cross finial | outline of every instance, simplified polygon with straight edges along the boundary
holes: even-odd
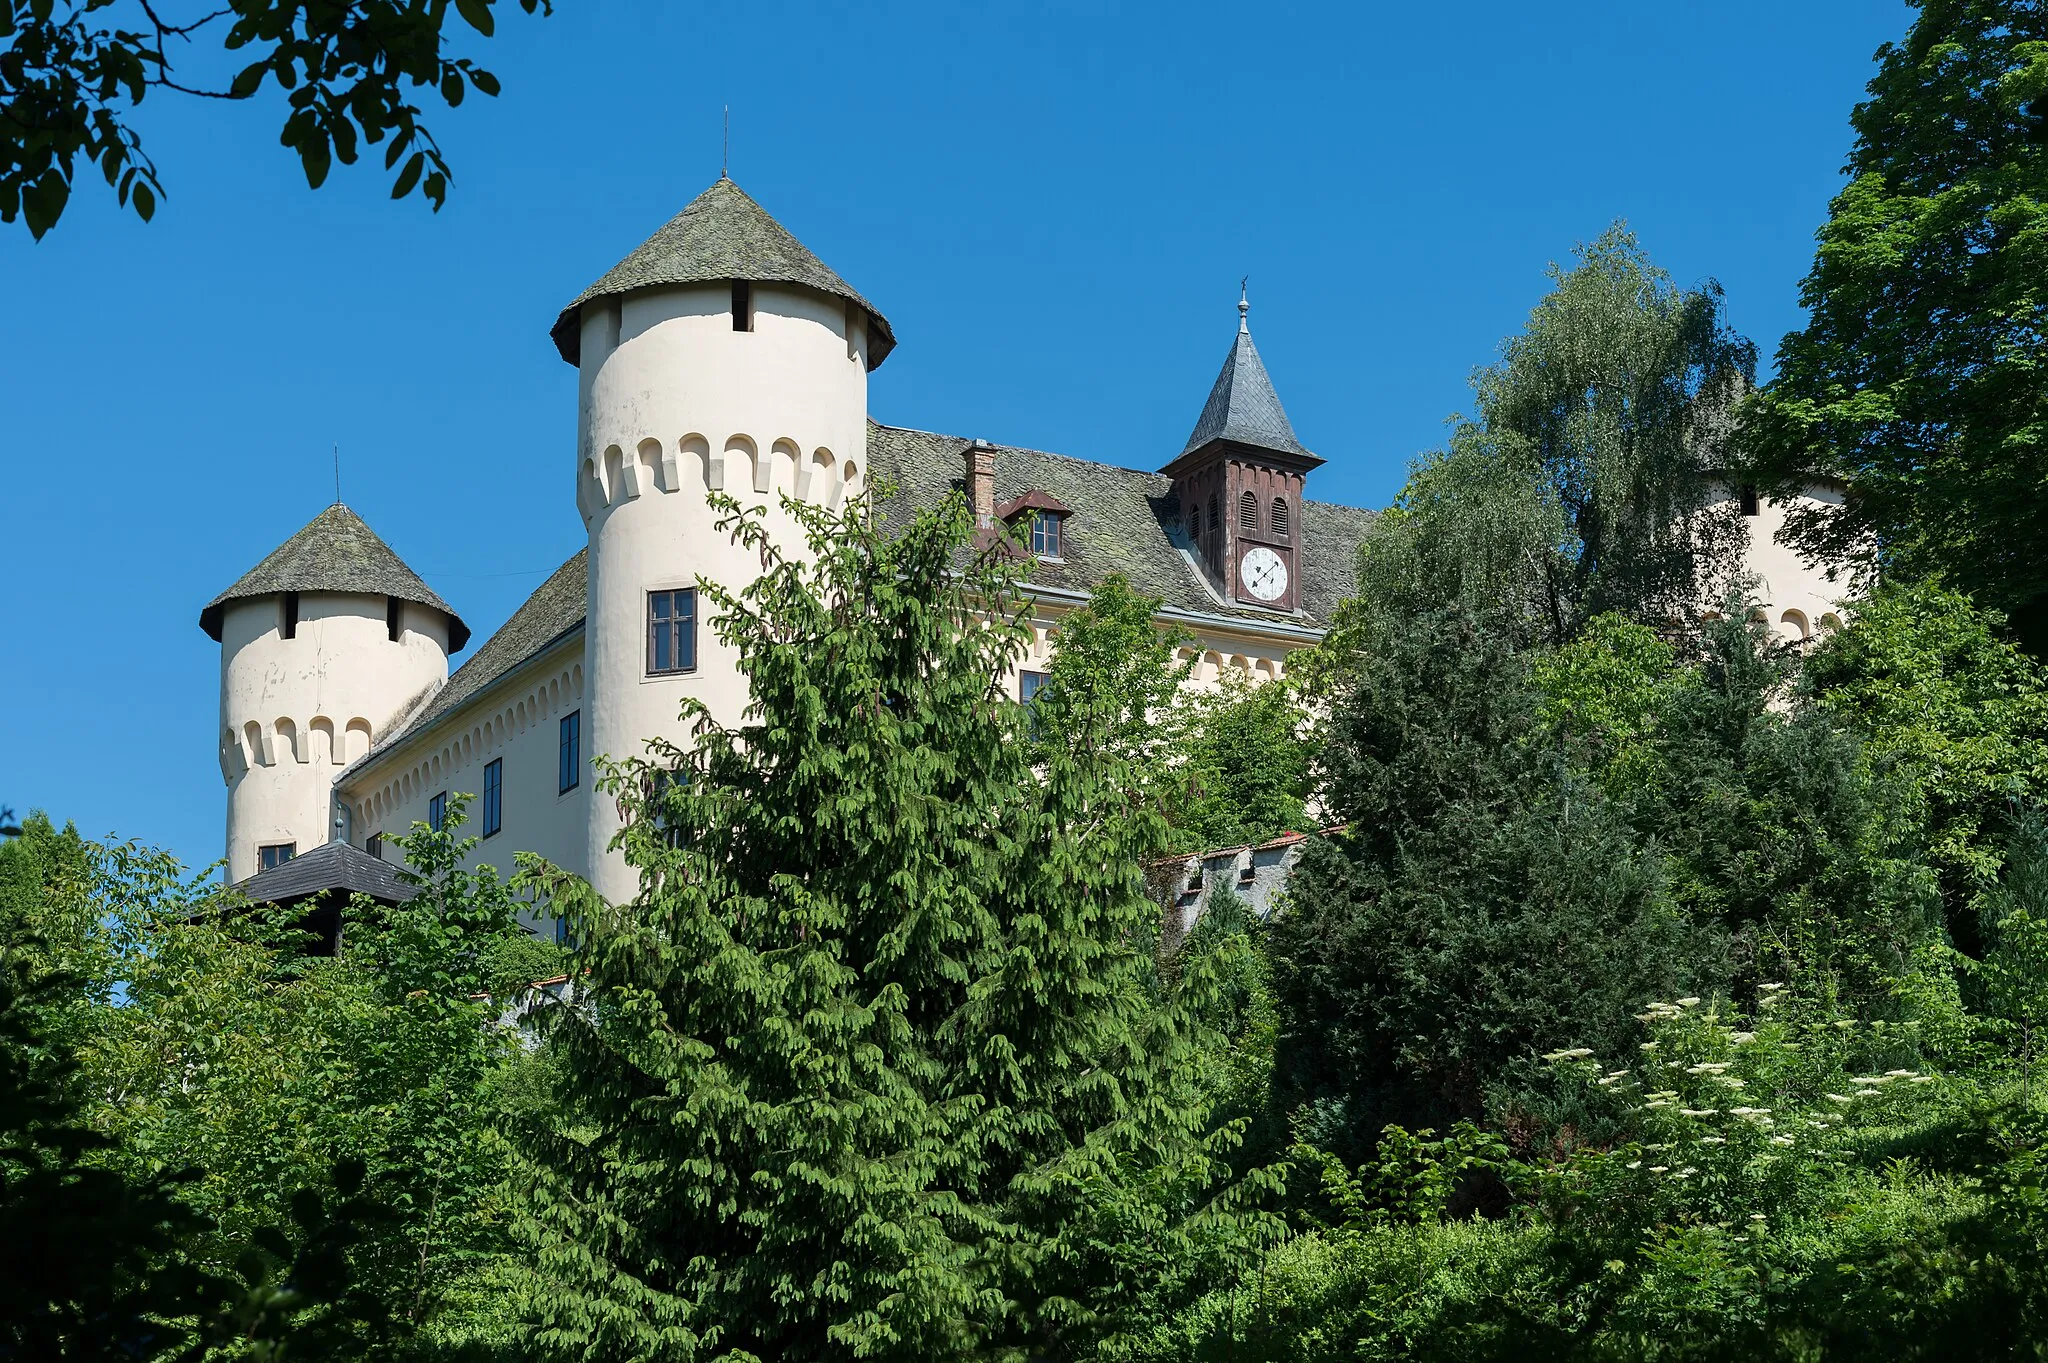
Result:
[[[1241,296],[1238,305],[1238,310],[1240,314],[1240,333],[1248,333],[1248,276],[1241,278]]]

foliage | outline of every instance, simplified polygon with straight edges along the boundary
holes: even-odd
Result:
[[[1186,725],[1186,763],[1192,789],[1183,807],[1171,812],[1175,846],[1182,851],[1260,843],[1286,831],[1309,831],[1307,805],[1313,747],[1308,735],[1309,723],[1291,679],[1257,681],[1228,675],[1214,691],[1181,702],[1192,712]]]
[[[2015,831],[2003,881],[1984,899],[1985,939],[1989,949],[1976,972],[1984,984],[1991,1016],[2015,1036],[2022,1095],[2030,1100],[2036,1051],[2044,1027],[2048,1027],[2048,825],[2037,808],[2029,807]]]
[[[1188,706],[1182,692],[1194,665],[1175,656],[1186,636],[1155,623],[1162,600],[1137,593],[1123,575],[1112,573],[1094,588],[1087,605],[1062,619],[1046,685],[1035,700],[1029,736],[1040,762],[1081,749],[1101,747],[1110,764],[1163,816],[1187,803],[1188,774],[1183,750],[1188,740]]]
[[[1972,904],[1997,878],[2011,805],[2048,795],[2048,674],[2002,635],[2002,616],[1975,608],[1967,597],[1935,584],[1888,584],[1857,604],[1847,627],[1826,637],[1804,665],[1802,682],[1829,712],[1858,732],[1868,752],[1904,780],[1913,802],[1909,817],[1925,831],[1926,858],[1938,877],[1950,932],[1967,949],[1978,943]]]
[[[613,907],[566,873],[533,862],[525,874],[569,918],[582,1002],[551,1015],[573,1119],[539,1158],[548,1171],[533,1229],[544,1283],[536,1338],[545,1349],[580,1358],[966,1357],[1079,1352],[1134,1310],[1157,1311],[1157,1245],[1241,1243],[1243,1218],[1213,1192],[1235,1131],[1206,1131],[1195,1056],[1198,971],[1163,993],[1152,962],[1157,912],[1144,892],[1139,863],[1164,830],[1125,734],[1135,714],[1118,688],[1051,685],[1028,715],[999,686],[1026,642],[1006,556],[961,556],[971,523],[958,499],[883,539],[856,505],[836,514],[789,502],[810,554],[786,558],[755,516],[722,502],[728,530],[762,558],[763,573],[740,594],[700,583],[750,683],[746,722],[726,729],[689,706],[692,746],[613,766],[602,783],[628,816],[617,843],[642,885],[635,902]]]
[[[1837,514],[1814,506],[1791,518],[1787,529],[1810,558],[1884,565],[1896,576],[1935,576],[2012,617],[2037,648],[2048,604],[2040,467],[2048,452],[2048,340],[2039,323],[2048,301],[2048,15],[2035,0],[1915,0],[1919,13],[1906,39],[1879,49],[1877,73],[1852,117],[1856,140],[1801,294],[1811,319],[1780,345],[1777,377],[1756,403],[1750,433],[1759,480],[1782,491],[1800,491],[1815,474],[1845,482],[1847,499]]]
[[[38,240],[59,220],[82,176],[96,168],[122,204],[149,221],[164,189],[133,122],[134,112],[153,88],[231,102],[256,99],[269,77],[287,97],[280,143],[298,154],[310,187],[320,188],[335,161],[353,165],[363,144],[386,142],[385,169],[395,171],[391,196],[402,199],[417,187],[438,211],[445,199],[451,172],[411,90],[428,89],[452,108],[471,90],[495,96],[500,82],[468,58],[448,57],[446,28],[453,13],[485,38],[494,33],[494,0],[344,0],[234,0],[219,8],[105,0],[0,0],[0,200],[0,221],[21,220]],[[219,49],[219,75],[213,87],[188,85],[174,70],[174,53],[198,41]],[[518,0],[525,13],[551,13],[551,0]]]
[[[1694,931],[1673,908],[1660,859],[1639,846],[1623,811],[1586,777],[1567,749],[1546,741],[1529,662],[1490,622],[1449,610],[1363,660],[1357,683],[1328,720],[1325,795],[1346,832],[1312,843],[1291,882],[1287,911],[1272,926],[1276,994],[1281,1002],[1283,1076],[1291,1101],[1319,1104],[1316,1139],[1348,1154],[1386,1123],[1443,1127],[1540,1078],[1530,1060],[1546,1041],[1563,1034],[1584,1044],[1621,1045],[1633,1036],[1640,999],[1690,978],[1701,963]]]
[[[189,1310],[203,1281],[174,1254],[195,1221],[173,1195],[172,1180],[160,1174],[136,1178],[90,1162],[112,1143],[83,1120],[87,1091],[70,1046],[82,982],[57,963],[63,958],[35,936],[20,899],[12,895],[0,922],[0,1277],[9,1287],[0,1297],[0,1357],[56,1360],[113,1359],[156,1342],[183,1339],[175,1321]],[[30,818],[25,841],[0,849],[0,865],[17,874],[51,832],[47,819]],[[19,891],[23,882],[10,873],[10,891]]]
[[[501,1072],[529,1062],[513,1034],[492,1024],[502,1007],[504,980],[492,976],[505,944],[525,936],[514,902],[489,868],[461,869],[474,841],[457,838],[464,798],[457,796],[440,833],[419,825],[404,841],[417,898],[389,910],[360,899],[345,910],[342,949],[331,959],[305,956],[306,939],[293,915],[234,907],[212,886],[182,879],[168,857],[133,847],[104,848],[86,909],[113,928],[125,998],[104,1011],[82,1058],[95,1090],[94,1124],[115,1142],[107,1162],[138,1177],[190,1168],[182,1199],[209,1223],[190,1253],[217,1273],[237,1266],[245,1245],[305,1225],[306,1198],[331,1185],[337,1160],[362,1165],[366,1203],[343,1190],[342,1204],[382,1209],[373,1220],[351,1213],[348,1296],[297,1319],[300,1330],[323,1329],[337,1312],[415,1352],[510,1336],[512,1305],[504,1300],[513,1153],[496,1131]],[[257,1293],[273,1275],[237,1269]]]

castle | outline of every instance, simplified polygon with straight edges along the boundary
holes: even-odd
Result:
[[[889,490],[880,510],[895,523],[959,490],[984,528],[1006,523],[1030,549],[1031,648],[1009,683],[1021,701],[1042,681],[1061,620],[1113,571],[1163,602],[1159,617],[1186,634],[1198,684],[1235,672],[1254,679],[1283,677],[1291,653],[1314,643],[1353,582],[1352,563],[1372,513],[1307,499],[1307,477],[1323,462],[1298,441],[1252,340],[1241,299],[1237,332],[1188,440],[1133,455],[1154,472],[876,423],[867,414],[867,377],[897,345],[888,319],[724,176],[557,315],[550,339],[579,376],[574,492],[589,541],[450,675],[449,659],[468,645],[470,627],[344,504],[329,507],[203,608],[199,624],[222,648],[219,763],[227,787],[226,876],[260,899],[295,900],[334,889],[397,896],[392,842],[418,820],[439,825],[450,792],[468,792],[479,857],[509,873],[515,849],[540,853],[618,901],[638,888],[609,842],[619,823],[614,802],[592,795],[592,757],[638,755],[649,737],[681,738],[680,701],[695,696],[722,723],[739,722],[747,681],[705,620],[695,583],[745,584],[758,563],[715,529],[709,491],[765,507],[771,533],[792,554],[803,543],[781,497],[834,508],[875,486]],[[1830,586],[1774,542],[1781,509],[1743,497],[1771,621],[1798,640],[1830,621]]]

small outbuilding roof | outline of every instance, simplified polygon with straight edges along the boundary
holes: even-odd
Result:
[[[430,589],[348,506],[336,501],[205,606],[198,623],[213,640],[220,641],[225,604],[231,601],[292,592],[357,593],[393,597],[437,610],[448,618],[450,651],[459,651],[467,644],[471,631],[452,608]]]
[[[879,366],[896,344],[889,323],[875,308],[733,182],[723,176],[562,310],[549,333],[564,361],[580,364],[581,306],[588,301],[657,287],[736,281],[793,283],[844,299],[867,313],[869,333],[868,369]]]
[[[330,842],[237,883],[235,887],[251,902],[290,905],[327,892],[362,893],[387,904],[404,903],[418,892],[401,878],[398,868],[345,842]]]

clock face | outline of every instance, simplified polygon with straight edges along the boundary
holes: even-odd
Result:
[[[1289,576],[1287,566],[1282,557],[1270,548],[1258,546],[1246,551],[1240,562],[1240,580],[1247,593],[1257,600],[1270,603],[1281,599],[1287,591]]]

